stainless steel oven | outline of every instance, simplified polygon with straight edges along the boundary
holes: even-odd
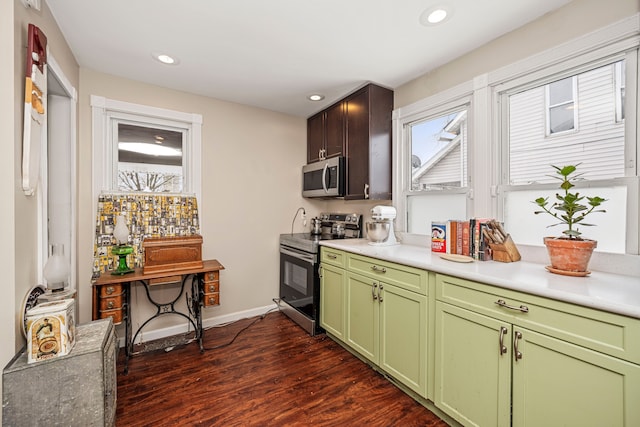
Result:
[[[319,300],[319,290],[318,259],[319,253],[311,253],[280,244],[280,297],[281,303],[280,307],[285,313],[299,324],[312,335],[322,332],[316,319],[319,319],[319,306],[315,302]]]
[[[322,234],[316,235],[309,233],[292,233],[280,235],[280,268],[279,305],[281,310],[312,335],[324,332],[320,325],[319,319],[320,313],[319,243],[323,240],[342,238],[361,238],[362,216],[355,214],[344,214],[322,213],[319,218],[322,222]]]

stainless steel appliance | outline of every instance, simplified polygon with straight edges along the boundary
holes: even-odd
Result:
[[[302,169],[302,193],[303,197],[344,197],[345,161],[344,157],[334,157],[325,160],[305,165]]]
[[[301,233],[280,234],[280,266],[279,305],[281,310],[310,334],[313,335],[324,332],[319,324],[320,306],[319,249],[319,242],[323,240],[350,238],[360,238],[362,234],[362,216],[357,214],[327,213],[322,213],[319,217],[321,221],[321,234]]]

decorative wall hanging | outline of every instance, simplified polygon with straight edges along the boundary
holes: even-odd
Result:
[[[22,184],[24,193],[29,196],[34,194],[39,177],[41,152],[46,136],[47,104],[47,39],[44,33],[36,26],[29,24],[28,29],[28,40],[26,70],[24,121],[22,170]]]
[[[119,263],[119,257],[112,254],[112,247],[118,244],[112,233],[118,216],[123,214],[126,219],[129,235],[129,245],[133,247],[132,253],[127,256],[127,264],[131,267],[143,267],[144,257],[142,243],[145,237],[167,237],[190,236],[199,234],[199,222],[196,196],[136,194],[101,194],[98,201],[93,274],[96,278],[100,273],[116,269]]]

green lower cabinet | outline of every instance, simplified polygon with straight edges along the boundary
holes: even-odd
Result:
[[[378,282],[373,279],[347,271],[346,287],[347,293],[347,318],[345,340],[346,344],[366,358],[375,364],[378,364],[379,332]]]
[[[516,326],[513,333],[518,337],[517,346],[522,358],[513,361],[513,426],[538,426],[547,425],[592,427],[609,426],[640,426],[640,366]]]
[[[640,366],[579,346],[465,309],[436,301],[435,374],[435,405],[465,426],[512,426],[516,427],[549,426],[599,427],[604,426],[640,426]]]
[[[437,301],[436,306],[435,362],[435,391],[434,402],[436,406],[465,426],[510,426],[511,363],[510,356],[511,329],[509,325],[492,318]],[[505,346],[509,351],[504,353]]]
[[[347,295],[347,309],[346,344],[394,378],[421,396],[426,397],[427,375],[427,297],[369,277],[348,271],[346,283]]]
[[[380,345],[379,366],[386,372],[422,397],[426,397],[427,393],[427,297],[394,286],[381,283],[382,289],[379,299],[380,316]]]
[[[345,320],[345,303],[346,299],[345,290],[345,270],[334,266],[323,264],[321,268],[320,277],[320,326],[337,338],[344,340]]]

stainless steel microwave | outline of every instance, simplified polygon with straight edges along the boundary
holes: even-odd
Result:
[[[345,167],[345,157],[334,157],[325,160],[305,165],[302,169],[302,197],[344,197]]]

